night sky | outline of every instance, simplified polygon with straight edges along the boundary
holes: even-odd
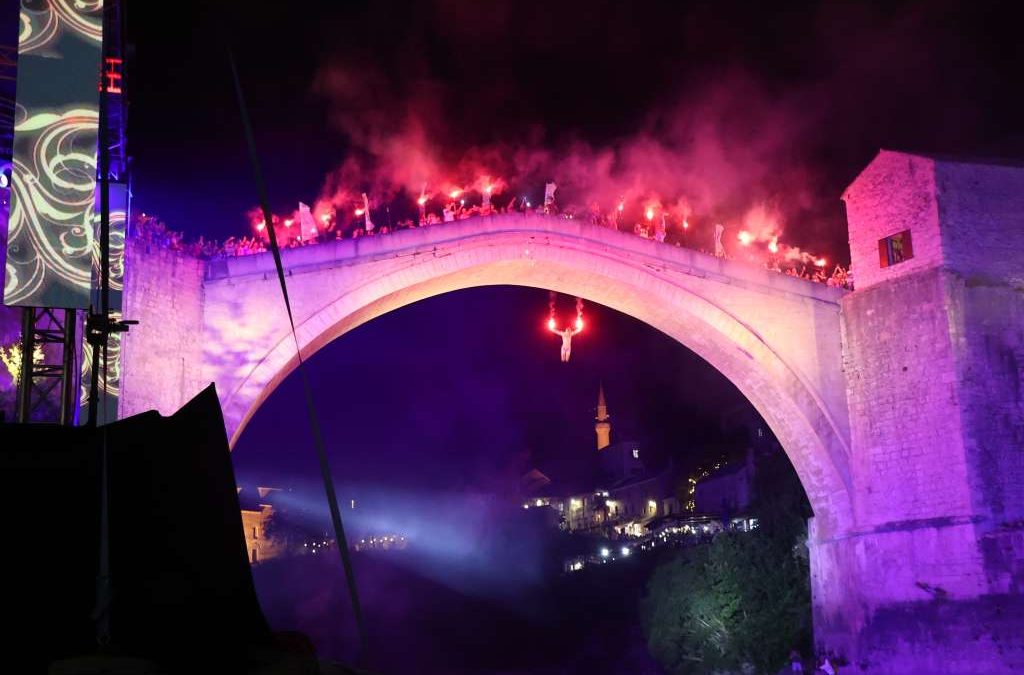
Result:
[[[746,400],[713,369],[674,340],[625,315],[598,305],[586,305],[587,329],[575,338],[571,362],[559,362],[560,338],[545,331],[548,294],[538,289],[500,287],[471,289],[429,299],[377,319],[336,340],[308,362],[324,431],[344,483],[353,473],[374,487],[507,492],[523,472],[536,465],[565,487],[590,489],[575,482],[588,476],[584,468],[595,453],[594,417],[599,382],[603,381],[613,425],[613,440],[641,440],[655,469],[672,457],[701,459],[701,451],[716,440],[714,412],[744,404]],[[233,454],[242,482],[250,484],[285,479],[300,484],[318,471],[299,381],[294,375],[275,392],[243,434]],[[573,298],[561,297],[560,311],[564,321],[573,315]]]
[[[468,155],[511,154],[522,147],[564,150],[577,141],[598,149],[626,142],[643,130],[656,137],[688,134],[694,160],[708,161],[707,181],[725,203],[756,193],[785,212],[787,237],[841,258],[847,256],[840,192],[881,147],[983,155],[1012,155],[1024,152],[1024,101],[1010,89],[1023,62],[1021,41],[1004,2],[891,2],[878,9],[853,3],[670,2],[666,3],[535,2],[440,0],[416,3],[378,1],[295,4],[238,2],[176,4],[174,11],[149,3],[132,3],[130,19],[135,50],[131,84],[135,203],[187,232],[221,235],[245,233],[244,211],[256,205],[225,54],[229,45],[237,54],[275,211],[316,199],[329,173],[352,155],[381,155],[381,140],[422,141],[449,166]],[[370,187],[372,169],[364,166],[360,189]],[[688,121],[682,130],[672,128],[676,118]],[[728,156],[721,162],[711,157],[719,149]],[[702,146],[714,136],[713,151]]]
[[[485,164],[517,167],[515,189],[538,194],[545,178],[555,178],[572,198],[572,176],[550,174],[574,158],[583,174],[610,147],[617,180],[680,172],[698,207],[715,216],[734,217],[762,204],[784,224],[787,240],[842,260],[848,257],[840,192],[881,147],[979,155],[1020,155],[1024,150],[1022,98],[1006,92],[1020,72],[1022,46],[1004,3],[891,2],[877,8],[850,4],[713,2],[629,3],[436,0],[413,5],[376,0],[344,3],[221,3],[219,12],[199,3],[132,3],[129,17],[134,53],[130,75],[134,208],[158,214],[174,229],[217,237],[247,233],[245,214],[256,202],[227,64],[227,47],[236,51],[275,212],[337,193],[339,179],[382,200],[407,191],[420,167],[440,166],[453,172]],[[710,414],[740,400],[733,387],[679,344],[607,308],[588,307],[589,324],[568,365],[559,364],[557,338],[542,331],[548,296],[539,289],[475,289],[435,298],[374,321],[329,345],[310,362],[314,390],[339,475],[371,482],[434,483],[455,489],[494,487],[530,464],[569,475],[576,461],[593,448],[592,418],[598,381],[604,379],[618,437],[644,438],[657,459],[685,454]],[[293,376],[272,396],[240,440],[234,457],[243,481],[277,482],[315,470],[299,389]],[[572,298],[561,298],[563,314],[570,315]]]

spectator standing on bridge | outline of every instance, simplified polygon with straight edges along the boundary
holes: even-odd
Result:
[[[819,658],[818,665],[815,672],[824,675],[836,675],[836,671],[830,660],[829,656],[826,654],[822,654]]]
[[[555,203],[555,191],[557,190],[557,186],[555,182],[551,181],[546,183],[545,188],[545,192],[543,210],[545,214],[552,214],[558,212]]]
[[[549,330],[562,338],[562,342],[560,354],[561,361],[564,363],[570,361],[572,337],[581,332],[583,328],[583,323],[582,316],[578,316],[573,326],[560,330],[556,326],[554,317],[550,318],[547,325]]]
[[[715,225],[714,232],[714,244],[715,256],[721,258],[727,257],[722,240],[724,232],[724,228],[720,223]]]
[[[660,243],[664,243],[666,237],[667,231],[666,215],[663,211],[659,222],[655,224],[654,239]]]
[[[364,206],[365,232],[368,235],[373,235],[374,223],[372,222],[368,197],[366,193],[362,193],[362,198]]]

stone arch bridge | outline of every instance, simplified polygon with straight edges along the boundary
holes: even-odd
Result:
[[[516,214],[476,218],[379,236],[339,241],[282,251],[299,340],[305,358],[359,324],[420,299],[468,287],[499,284],[531,286],[579,296],[634,316],[676,338],[721,371],[750,399],[788,450],[824,521],[844,518],[849,508],[849,428],[841,363],[839,290],[574,220]],[[200,338],[194,345],[162,329],[168,318],[146,320],[144,307],[133,306],[131,289],[126,312],[142,322],[124,344],[123,414],[154,408],[170,413],[210,382],[216,383],[232,444],[269,394],[298,365],[271,255],[267,253],[196,264],[191,283],[197,287],[188,300],[201,308],[186,328]],[[136,361],[139,349],[164,355],[159,361],[170,367],[185,360],[185,379],[178,388],[165,386],[180,374],[155,367],[140,373]],[[132,269],[140,286],[147,281],[137,263]],[[168,350],[178,351],[178,359],[167,359]],[[156,290],[139,293],[143,302]],[[160,273],[151,282],[167,283]]]
[[[851,293],[573,220],[513,214],[465,220],[375,237],[339,241],[282,252],[303,357],[366,321],[421,299],[467,287],[508,284],[550,289],[606,305],[648,323],[695,351],[734,383],[767,421],[794,464],[814,509],[810,540],[815,631],[819,644],[838,650],[874,672],[894,672],[908,662],[929,664],[928,672],[952,672],[965,640],[993,659],[985,672],[1002,672],[1000,663],[1024,664],[1022,641],[1024,569],[1024,448],[1020,364],[1024,362],[1024,302],[1017,288],[1024,276],[1024,199],[1024,171],[883,151],[847,191],[852,259],[859,287]],[[169,414],[212,381],[217,387],[232,444],[259,406],[298,363],[269,253],[208,262],[131,245],[124,314],[140,321],[123,343],[121,415],[153,409]],[[978,283],[977,261],[961,252],[966,238],[977,246],[1016,250],[1016,263],[1005,257]],[[913,258],[891,267],[881,264],[885,237],[912,230]]]

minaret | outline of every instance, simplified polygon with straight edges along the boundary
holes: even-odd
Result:
[[[610,433],[611,427],[603,390],[603,382],[599,387],[599,393],[595,429],[597,440],[597,448],[599,451],[610,445]]]

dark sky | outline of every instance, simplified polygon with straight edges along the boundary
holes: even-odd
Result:
[[[733,218],[757,202],[781,211],[787,239],[842,259],[846,256],[840,192],[881,146],[997,156],[1024,152],[1023,105],[1015,86],[1024,49],[1007,3],[928,1],[869,4],[709,2],[622,3],[436,0],[418,3],[375,0],[338,3],[184,2],[170,9],[157,3],[132,3],[130,20],[136,50],[132,73],[132,135],[136,205],[189,232],[224,235],[245,232],[244,212],[255,204],[226,59],[227,46],[236,50],[276,211],[316,199],[330,171],[357,158],[359,169],[345,174],[362,189],[380,187],[380,175],[397,173],[387,160],[413,163],[413,151],[426,150],[446,171],[469,159],[520,158],[520,172],[544,150],[588,160],[605,148],[615,149],[625,177],[655,182],[643,172],[654,151],[638,142],[652,138],[666,145],[671,169],[689,173],[682,185],[699,211]],[[548,157],[543,170],[564,185],[576,177]]]
[[[244,212],[256,203],[227,65],[228,46],[237,54],[275,212],[351,190],[368,190],[377,201],[417,184],[424,169],[455,179],[483,166],[499,168],[519,190],[537,191],[546,177],[557,179],[568,197],[614,199],[627,185],[687,192],[697,212],[735,220],[757,205],[776,215],[788,241],[842,259],[847,256],[840,192],[881,147],[979,155],[1018,155],[1024,152],[1023,108],[1016,84],[1023,61],[1018,27],[1006,3],[929,1],[870,4],[828,3],[513,1],[438,0],[416,4],[371,0],[341,3],[216,3],[131,3],[131,128],[135,208],[159,214],[174,229],[220,237],[247,232]],[[477,289],[436,298],[376,320],[333,343],[313,359],[314,390],[342,472],[357,464],[368,481],[448,481],[452,487],[482,485],[531,460],[558,472],[593,446],[592,411],[597,381],[604,377],[618,430],[642,437],[662,454],[682,445],[700,415],[735,400],[735,390],[684,348],[646,327],[604,308],[590,307],[591,324],[567,366],[557,363],[557,339],[540,331],[548,300],[543,290]],[[236,457],[244,478],[271,481],[266,472],[313,470],[295,378],[275,393],[240,441]]]

